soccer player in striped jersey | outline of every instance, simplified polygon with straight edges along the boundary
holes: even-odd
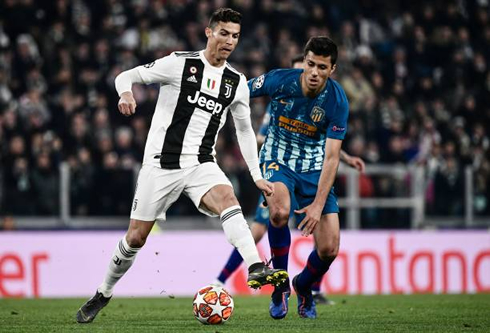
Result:
[[[280,269],[272,269],[262,263],[249,228],[244,218],[230,182],[215,161],[215,146],[218,133],[224,124],[229,110],[232,114],[240,148],[256,186],[268,197],[274,193],[274,186],[262,177],[259,166],[254,132],[251,125],[249,101],[249,90],[245,77],[230,66],[226,61],[237,45],[240,33],[241,14],[230,9],[222,8],[214,12],[206,29],[207,43],[205,50],[197,52],[175,52],[152,63],[123,72],[115,80],[116,89],[120,97],[118,108],[123,115],[130,116],[136,112],[136,104],[132,92],[132,84],[137,83],[160,83],[160,92],[146,143],[143,164],[139,174],[132,207],[128,232],[117,245],[104,280],[92,298],[79,309],[76,316],[79,323],[90,323],[101,309],[109,302],[115,285],[131,266],[137,253],[144,244],[156,219],[164,220],[167,209],[184,192],[201,212],[210,216],[219,216],[227,239],[240,253],[249,268],[248,285],[254,289],[266,284],[278,284],[287,279],[287,271]]]
[[[291,205],[291,196],[295,196],[299,208],[294,213],[305,215],[298,227],[304,236],[314,235],[315,248],[308,257],[307,263],[302,272],[293,279],[292,284],[298,296],[298,314],[304,318],[316,318],[316,309],[312,293],[312,286],[328,269],[338,253],[339,247],[339,209],[333,186],[340,159],[341,144],[347,130],[348,102],[344,91],[340,85],[329,76],[335,71],[337,56],[337,45],[327,37],[312,37],[305,46],[303,69],[282,69],[274,70],[249,81],[251,98],[266,95],[271,97],[270,125],[260,154],[263,176],[275,184],[275,196],[266,198],[270,212],[269,240],[275,268],[287,266],[287,259],[284,245],[290,236],[288,225]],[[287,314],[290,291],[289,281],[274,289],[270,306],[270,313],[273,318],[281,319]]]
[[[252,234],[256,243],[260,242],[267,231],[269,227],[269,208],[263,205],[263,199],[261,196],[258,203],[254,220],[250,226]],[[238,251],[234,249],[226,263],[213,284],[220,286],[224,286],[228,278],[236,271],[243,261]],[[342,149],[340,155],[340,160],[360,172],[364,172],[365,168],[365,163],[361,158],[350,155]],[[270,105],[269,103],[260,128],[257,133],[256,139],[259,146],[264,143],[270,123]],[[323,276],[312,285],[312,293],[316,304],[332,305],[336,303],[326,297],[320,292],[320,287]],[[297,206],[294,195],[291,195],[291,207],[290,218],[294,216],[294,221],[297,225],[302,219],[302,215],[293,213]],[[291,68],[302,69],[303,65],[304,55],[303,54],[294,57],[291,61]],[[290,243],[290,237],[283,240],[282,248],[285,253],[284,261],[287,265],[283,268],[287,270],[288,255]],[[274,249],[275,252],[280,249]]]

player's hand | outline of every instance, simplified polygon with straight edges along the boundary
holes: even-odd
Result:
[[[137,105],[132,93],[128,91],[121,94],[120,99],[118,103],[118,108],[121,114],[122,114],[126,116],[130,116],[134,114],[136,109]]]
[[[302,231],[302,235],[307,237],[313,233],[314,229],[319,222],[321,218],[322,211],[322,207],[313,203],[301,209],[295,210],[295,213],[300,214],[306,214],[305,218],[301,221],[297,228]]]
[[[255,182],[256,186],[263,192],[265,196],[272,196],[274,193],[274,184],[264,179],[260,179]]]
[[[348,161],[348,165],[360,172],[363,173],[365,170],[365,162],[360,158],[351,156]]]

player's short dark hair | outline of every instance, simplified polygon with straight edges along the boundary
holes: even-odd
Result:
[[[230,8],[219,8],[212,14],[209,23],[208,27],[212,29],[220,22],[225,22],[223,23],[231,22],[239,24],[241,24],[241,21],[242,15],[238,12]]]
[[[325,36],[316,36],[310,38],[306,45],[304,49],[304,56],[306,56],[309,51],[313,52],[314,54],[326,57],[330,56],[332,65],[335,65],[338,55],[337,46],[334,41],[329,38]]]
[[[304,58],[304,55],[303,54],[299,54],[295,56],[291,59],[291,67],[294,67],[295,64],[299,62],[303,62]]]

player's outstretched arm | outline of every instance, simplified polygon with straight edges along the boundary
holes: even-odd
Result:
[[[365,171],[365,162],[359,157],[349,155],[348,153],[341,149],[340,154],[340,160],[345,163],[349,165],[351,167],[357,170],[362,173]]]
[[[132,87],[133,83],[142,83],[143,81],[141,77],[136,69],[131,69],[123,72],[118,75],[115,80],[115,87],[117,92],[120,97],[118,104],[118,109],[120,113],[126,116],[130,116],[135,113],[137,105],[132,93]]]
[[[249,169],[251,175],[257,187],[267,196],[273,195],[274,189],[273,184],[268,181],[263,179],[260,171],[257,150],[256,137],[252,125],[250,116],[249,95],[250,93],[244,79],[239,86],[237,92],[236,102],[232,105],[231,110],[235,126],[237,138],[242,155]]]
[[[252,127],[250,118],[242,118],[234,117],[235,128],[240,149],[243,157],[249,169],[251,175],[257,187],[267,196],[273,195],[274,191],[274,187],[272,183],[262,178],[260,171],[256,147],[255,135]]]
[[[132,85],[135,83],[142,83],[146,84],[157,83],[168,83],[172,81],[172,79],[179,78],[179,71],[181,71],[182,59],[177,58],[173,52],[171,55],[158,59],[152,62],[123,72],[118,75],[115,80],[115,87],[120,98],[118,105],[118,108],[121,113],[126,116],[130,116],[136,112],[136,102],[134,99],[132,92]]]

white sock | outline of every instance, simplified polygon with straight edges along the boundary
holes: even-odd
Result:
[[[255,263],[261,262],[251,231],[242,213],[240,206],[236,205],[226,209],[222,212],[220,217],[225,234],[229,243],[236,247],[248,267]]]
[[[104,280],[102,284],[98,287],[98,291],[102,293],[104,297],[108,297],[112,296],[113,290],[115,285],[119,280],[127,271],[133,263],[136,255],[140,248],[133,248],[129,246],[126,240],[126,236],[124,236],[117,245],[115,249]]]

